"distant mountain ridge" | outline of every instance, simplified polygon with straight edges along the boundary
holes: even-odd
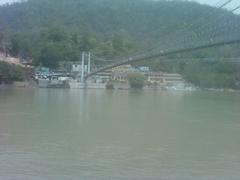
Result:
[[[55,25],[70,28],[77,29],[84,32],[91,32],[100,36],[108,36],[114,34],[123,34],[136,39],[155,39],[162,36],[177,29],[187,29],[186,27],[196,23],[195,21],[200,19],[201,21],[197,22],[199,26],[200,26],[211,21],[215,23],[224,23],[221,17],[219,20],[220,14],[226,14],[224,21],[230,21],[235,15],[212,7],[198,4],[193,2],[163,1],[139,0],[57,0],[29,0],[28,2],[16,3],[8,6],[0,7],[0,27],[1,31],[10,31],[14,32],[29,31],[38,31],[43,28]]]

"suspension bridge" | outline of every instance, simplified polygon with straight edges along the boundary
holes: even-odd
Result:
[[[190,25],[188,29],[197,28],[193,30],[196,32],[197,36],[186,34],[181,34],[181,30],[174,31],[173,33],[170,33],[164,37],[161,37],[161,44],[158,45],[157,48],[153,48],[144,50],[146,52],[130,55],[124,57],[108,61],[109,60],[104,60],[107,62],[111,62],[90,72],[90,70],[83,78],[85,81],[89,78],[99,73],[122,65],[129,64],[149,60],[154,60],[154,59],[177,54],[190,52],[203,49],[223,46],[225,45],[240,44],[240,16],[233,14],[236,10],[240,9],[240,6],[236,6],[232,10],[228,10],[228,13],[231,13],[232,17],[231,21],[222,21],[226,18],[225,13],[218,16],[218,21],[217,25],[212,26],[209,28],[210,24],[206,24],[202,27],[198,27],[198,23],[204,19],[202,17],[195,19],[195,23]],[[225,11],[227,10],[222,9],[232,2],[232,0],[227,0],[217,8]],[[213,16],[215,12],[211,12],[209,15],[209,20]]]

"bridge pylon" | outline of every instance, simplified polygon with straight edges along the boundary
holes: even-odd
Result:
[[[85,82],[86,80],[85,75],[86,77],[86,75],[91,73],[91,54],[90,52],[86,53],[87,52],[82,52],[81,62],[82,60],[81,69],[81,82]],[[88,60],[87,58],[88,62],[86,66],[85,64],[85,58],[87,54]]]

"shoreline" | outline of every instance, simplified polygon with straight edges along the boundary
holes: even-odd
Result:
[[[206,88],[200,88],[198,87],[192,90],[184,89],[174,89],[168,88],[170,89],[163,88],[145,87],[142,89],[124,88],[116,88],[112,89],[102,88],[60,88],[56,87],[46,88],[41,88],[35,85],[30,82],[26,81],[22,82],[13,82],[10,84],[0,84],[0,89],[60,89],[67,90],[65,89],[72,90],[98,90],[117,91],[130,91],[134,90],[139,91],[150,91],[169,92],[196,92],[200,91],[211,92],[235,92],[239,93],[240,91],[240,90],[234,89],[224,89]]]

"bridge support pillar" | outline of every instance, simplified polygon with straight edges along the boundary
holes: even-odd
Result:
[[[91,71],[91,53],[89,51],[88,56],[88,75]]]
[[[84,78],[85,80],[84,76],[85,66],[84,62],[85,58],[85,54],[86,53],[82,52],[82,61],[81,74],[81,82],[84,82]]]

